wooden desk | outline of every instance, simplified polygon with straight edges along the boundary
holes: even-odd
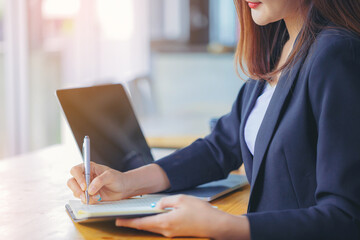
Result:
[[[61,145],[57,145],[34,153],[7,159],[0,160],[0,239],[154,239],[163,238],[162,236],[146,232],[135,230],[115,227],[113,222],[94,223],[85,225],[78,224],[74,224],[66,213],[64,206],[67,201],[74,198],[66,185],[67,180],[70,176],[69,171],[72,166],[81,162],[81,157],[79,151],[75,148]],[[233,214],[242,214],[246,212],[248,202],[249,186],[213,202],[220,209]]]
[[[197,139],[204,136],[169,136],[160,137],[162,136],[153,137],[149,136],[151,137],[146,137],[146,140],[148,144],[151,148],[169,148],[178,149],[183,148],[189,145]]]

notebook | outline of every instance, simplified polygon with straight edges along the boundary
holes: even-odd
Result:
[[[82,204],[80,200],[70,200],[65,206],[68,213],[75,222],[88,222],[110,220],[117,218],[132,218],[149,216],[169,211],[171,209],[159,210],[152,207],[152,204],[155,203],[164,197],[176,194],[186,194],[194,196],[209,202],[217,198],[242,187],[248,184],[246,176],[242,175],[231,174],[227,179],[204,184],[191,189],[176,192],[156,194],[149,194],[119,201],[107,202],[103,202],[93,205]]]
[[[154,208],[154,203],[158,202],[163,196],[161,195],[144,195],[144,196],[121,200],[117,201],[101,202],[97,204],[93,205],[88,205],[84,204],[79,200],[70,200],[66,205],[66,209],[70,216],[76,222],[87,222],[98,221],[111,220],[115,218],[131,218],[149,216],[165,212],[170,211],[169,209],[165,210],[161,210]]]

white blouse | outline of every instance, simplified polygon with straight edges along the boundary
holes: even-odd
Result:
[[[276,86],[272,86],[268,83],[267,82],[262,93],[258,98],[246,122],[244,132],[245,141],[252,155],[254,155],[254,151],[256,138],[260,127],[267,109],[271,99],[275,90]]]

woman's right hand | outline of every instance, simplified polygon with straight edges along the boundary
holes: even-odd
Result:
[[[92,162],[90,163],[91,173],[91,182],[88,189],[89,197],[90,195],[89,203],[92,204],[96,203],[102,200],[106,201],[110,201],[119,200],[124,198],[129,197],[126,190],[125,186],[127,186],[124,181],[125,181],[124,173],[110,168],[106,166]],[[72,190],[75,197],[80,198],[83,203],[86,203],[85,196],[86,184],[84,172],[84,164],[80,164],[73,167],[70,172],[73,177],[69,179],[67,183],[68,187]]]

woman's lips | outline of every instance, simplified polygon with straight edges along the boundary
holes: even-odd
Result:
[[[262,2],[248,2],[248,6],[253,9],[257,8],[261,3]]]

